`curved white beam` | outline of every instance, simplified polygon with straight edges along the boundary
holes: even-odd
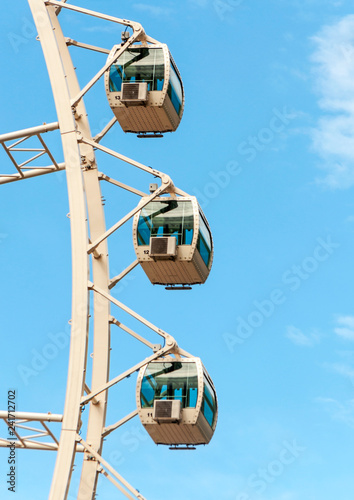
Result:
[[[80,407],[79,402],[83,392],[87,350],[88,316],[88,293],[86,280],[89,272],[88,259],[83,257],[87,251],[87,243],[88,239],[86,221],[86,211],[80,154],[77,145],[76,127],[71,108],[70,98],[65,75],[52,24],[46,7],[43,0],[28,0],[40,39],[50,79],[55,102],[62,140],[66,169],[70,214],[72,250],[72,307],[71,338],[67,388],[60,441],[49,500],[62,500],[67,497],[72,471],[76,448],[76,438],[80,425]],[[48,8],[54,11],[54,7]]]

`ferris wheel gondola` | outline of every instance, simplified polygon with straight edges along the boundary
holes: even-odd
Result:
[[[122,53],[105,74],[105,88],[109,104],[124,132],[130,132],[140,134],[155,134],[175,131],[181,120],[184,107],[184,94],[182,81],[179,72],[166,44],[148,44],[143,45],[137,44],[132,45]],[[109,55],[108,62],[115,59],[117,53],[121,46],[116,44]]]
[[[213,259],[213,244],[211,232],[207,221],[195,197],[191,196],[161,196],[148,203],[135,215],[133,223],[133,242],[138,261],[153,284],[172,285],[191,285],[204,283],[209,275]],[[141,203],[145,203],[145,197],[142,197]]]
[[[169,357],[162,359],[157,359],[144,366],[140,371],[138,377],[136,393],[138,413],[141,421],[150,436],[156,444],[175,445],[196,445],[209,443],[215,431],[218,413],[217,398],[213,383],[210,377],[199,358],[187,358],[177,359]]]

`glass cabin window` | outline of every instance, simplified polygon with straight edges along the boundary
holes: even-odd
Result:
[[[204,375],[204,388],[202,406],[202,412],[210,426],[212,427],[215,419],[217,408],[216,397],[215,392],[213,388],[206,377]]]
[[[151,408],[154,404],[154,400],[181,400],[181,408],[196,407],[198,391],[198,381],[197,368],[195,363],[178,362],[151,362],[147,367],[142,381],[141,394],[141,406]]]
[[[177,114],[180,116],[182,109],[182,101],[183,97],[182,90],[182,84],[177,72],[174,67],[172,60],[170,62],[170,79],[168,89],[168,94]]]
[[[174,236],[177,240],[177,245],[191,245],[193,237],[193,228],[194,222],[192,201],[167,200],[165,201],[155,201],[151,202],[142,209],[139,217],[137,234],[138,240],[138,245],[150,245],[150,237]]]
[[[164,82],[164,56],[162,48],[154,48],[140,47],[138,48],[130,48],[126,50],[110,68],[109,88],[111,92],[121,92],[122,83],[137,82],[147,82],[148,91],[157,90],[162,90]]]
[[[209,267],[212,245],[211,235],[209,230],[202,216],[200,214],[200,224],[198,240],[197,244],[197,248],[206,266]]]

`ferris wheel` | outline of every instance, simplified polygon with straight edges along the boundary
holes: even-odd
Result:
[[[56,461],[49,496],[49,500],[64,500],[68,498],[76,454],[84,454],[77,498],[87,500],[95,499],[99,475],[103,475],[127,498],[144,500],[143,495],[129,484],[104,456],[104,442],[121,426],[138,416],[147,433],[156,444],[166,445],[173,449],[189,449],[209,442],[215,430],[218,412],[216,392],[212,381],[201,360],[181,348],[172,336],[114,297],[110,291],[140,265],[151,283],[172,290],[186,289],[205,282],[210,272],[213,259],[213,243],[209,224],[196,199],[175,186],[169,175],[138,162],[104,145],[105,135],[118,123],[125,133],[134,134],[141,138],[159,137],[178,128],[184,109],[184,91],[180,73],[166,45],[147,35],[139,23],[96,12],[57,0],[28,0],[46,61],[57,113],[57,121],[1,135],[0,142],[16,171],[0,175],[0,185],[65,170],[68,190],[72,249],[72,298],[70,346],[65,404],[62,414],[14,412],[0,411],[0,417],[13,432],[12,442],[20,449],[51,451],[56,453]],[[60,22],[60,14],[64,11],[97,18],[123,26],[121,41],[112,47],[102,48],[64,36]],[[122,373],[110,374],[110,328],[117,328],[151,350],[150,355]],[[113,278],[109,272],[108,239],[126,223],[132,225],[136,260]],[[136,390],[136,408],[117,422],[106,422],[109,389],[138,371]],[[102,181],[140,197],[140,201],[122,218],[107,229],[101,189]],[[98,168],[97,151],[131,168],[146,172],[152,179],[147,193],[112,178]],[[97,135],[92,135],[84,100],[99,81],[104,84],[107,99],[112,112],[112,119]],[[81,49],[107,54],[106,62],[84,87],[80,87],[69,49],[73,45]],[[154,333],[161,343],[153,343],[142,334],[121,322],[121,311]],[[53,131],[60,131],[64,162],[58,162],[45,137]],[[26,142],[36,137],[41,146],[34,151]],[[49,158],[49,166],[35,165],[39,157]],[[17,159],[18,151],[28,153],[28,159],[20,163]],[[83,424],[81,414],[84,407],[89,411],[87,423]],[[0,447],[8,447],[10,442],[8,437],[0,439]],[[51,422],[60,425],[60,432],[54,431]],[[92,357],[87,355],[89,342],[93,350]]]

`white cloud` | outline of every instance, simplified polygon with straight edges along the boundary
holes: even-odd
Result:
[[[320,339],[320,335],[314,331],[307,335],[306,335],[299,329],[293,326],[288,326],[286,332],[286,337],[290,339],[294,344],[301,346],[311,347],[318,343]]]
[[[338,326],[334,328],[334,332],[339,336],[347,340],[354,340],[354,316],[339,316],[337,319]]]
[[[295,498],[299,498],[297,492],[292,491],[288,491],[280,494],[280,496],[273,500],[295,500]],[[273,497],[274,499],[274,496]]]
[[[197,5],[195,6],[200,7],[204,8],[208,6],[209,2],[209,0],[189,0],[189,2],[193,5]]]
[[[347,328],[343,327],[345,328],[335,328],[334,330],[336,334],[348,340],[354,340],[354,330]]]
[[[336,364],[331,365],[331,367],[334,371],[343,376],[346,378],[351,378],[349,379],[354,380],[354,368],[348,365],[339,363],[334,363]]]
[[[172,11],[172,9],[168,7],[164,6],[163,7],[150,5],[141,3],[138,3],[133,5],[133,6],[136,10],[148,12],[152,16],[161,18],[162,17],[166,17],[170,15]]]
[[[334,399],[330,398],[324,398],[320,397],[316,400],[323,405],[333,420],[344,423],[350,427],[354,428],[354,400],[349,400],[342,403]]]
[[[316,129],[312,130],[313,149],[324,159],[323,168],[327,169],[328,175],[319,181],[333,188],[344,188],[354,185],[354,150],[352,146],[354,137],[354,15],[348,15],[335,24],[323,28],[313,39],[316,48],[312,56],[312,60],[314,64],[313,70],[316,86],[319,96],[318,106],[327,113],[318,121]]]

